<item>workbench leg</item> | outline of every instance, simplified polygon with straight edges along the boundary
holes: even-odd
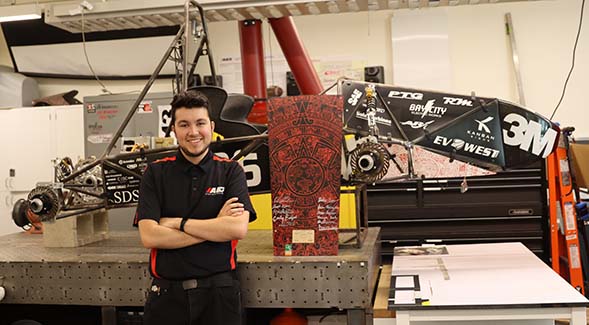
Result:
[[[116,307],[112,306],[102,306],[101,308],[102,324],[105,325],[110,325],[115,324],[117,323],[116,312]]]
[[[347,309],[347,324],[350,325],[367,325],[366,320],[366,314],[364,309]]]
[[[401,311],[397,310],[396,313],[396,325],[410,325],[410,321],[409,312],[407,311]]]
[[[586,315],[586,308],[584,307],[576,307],[572,308],[570,325],[585,325],[587,324]]]

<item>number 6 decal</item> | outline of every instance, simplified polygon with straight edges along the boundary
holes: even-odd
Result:
[[[262,180],[261,170],[257,163],[258,157],[257,153],[250,153],[238,161],[243,168],[246,175],[247,183],[247,187],[254,187],[260,185]],[[226,153],[222,152],[216,152],[217,155],[224,158],[231,159]],[[233,155],[237,155],[241,150],[237,150]]]

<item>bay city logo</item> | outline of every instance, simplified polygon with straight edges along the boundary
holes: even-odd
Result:
[[[419,115],[422,119],[427,116],[430,117],[441,118],[446,112],[448,108],[444,107],[434,106],[435,102],[435,98],[427,101],[425,105],[419,104],[410,104],[409,111],[414,115]]]
[[[495,117],[490,116],[482,120],[474,120],[477,124],[477,131],[471,130],[466,131],[468,135],[469,135],[471,139],[475,139],[481,141],[490,142],[495,140],[495,136],[491,134],[491,131],[487,124],[492,121]]]
[[[461,139],[456,138],[454,139],[448,138],[441,136],[437,136],[432,143],[446,147],[451,146],[458,151],[462,151],[468,153],[472,153],[480,156],[492,158],[497,158],[500,152],[499,150],[467,142]]]
[[[206,195],[220,195],[224,194],[224,192],[225,188],[221,186],[216,186],[218,187],[210,187],[206,189],[205,194]]]
[[[407,121],[401,122],[401,125],[405,125],[409,126],[414,129],[426,129],[427,126],[434,122],[434,120],[426,122],[418,121]]]
[[[408,99],[411,100],[422,100],[423,98],[423,94],[421,93],[408,92],[391,90],[388,94],[387,96],[390,98]]]
[[[542,137],[542,129],[544,128],[540,123],[531,120],[529,121],[524,117],[515,113],[511,113],[505,116],[504,121],[509,125],[509,129],[503,129],[503,140],[506,145],[515,146],[519,146],[520,149],[541,157],[545,158],[552,152],[558,133],[553,129],[548,127]]]

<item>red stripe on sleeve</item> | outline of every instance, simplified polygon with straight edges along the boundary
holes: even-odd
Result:
[[[160,163],[165,162],[174,161],[176,160],[176,156],[172,156],[170,157],[165,157],[154,161],[154,163]]]
[[[213,155],[213,160],[223,162],[232,162],[232,160],[227,158],[223,158],[215,155]]]
[[[151,248],[150,259],[150,263],[151,271],[154,277],[159,278],[160,278],[156,271],[156,265],[157,249],[153,248],[152,250]]]
[[[231,270],[235,270],[236,268],[235,253],[238,242],[238,240],[232,240],[231,243],[231,255],[230,260]]]

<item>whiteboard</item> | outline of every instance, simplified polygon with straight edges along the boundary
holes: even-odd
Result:
[[[445,92],[450,92],[452,88],[452,81],[449,45],[448,24],[446,10],[439,9],[433,10],[403,10],[395,11],[391,19],[391,27],[393,66],[393,83],[399,86],[435,90]]]

